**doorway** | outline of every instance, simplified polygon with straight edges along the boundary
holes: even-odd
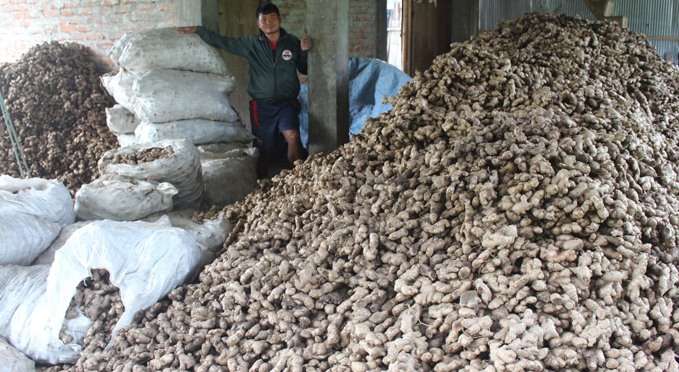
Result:
[[[387,3],[387,62],[401,70],[403,69],[403,57],[402,34],[402,0],[388,0]]]
[[[391,11],[391,18],[394,18],[396,8],[400,14],[400,31],[401,55],[397,56],[396,50],[393,58],[399,58],[401,62],[399,67],[410,76],[414,76],[417,71],[423,71],[430,67],[435,57],[450,50],[453,26],[453,1],[437,1],[433,2],[425,1],[417,2],[413,0],[393,0],[394,7]],[[392,63],[392,52],[388,43],[388,53],[389,63]],[[389,0],[388,7],[393,2]],[[391,32],[396,34],[396,30]]]

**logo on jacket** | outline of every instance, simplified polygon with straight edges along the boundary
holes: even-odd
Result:
[[[282,58],[287,61],[288,59],[289,61],[292,57],[292,53],[291,51],[286,49],[282,53]]]

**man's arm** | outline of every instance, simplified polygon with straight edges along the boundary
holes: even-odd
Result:
[[[241,56],[246,57],[247,52],[249,49],[248,45],[244,38],[235,38],[222,36],[202,26],[191,26],[187,27],[177,27],[176,29],[180,32],[187,34],[198,34],[204,42],[214,47],[223,49],[231,53]]]
[[[305,75],[308,73],[308,52],[312,47],[312,41],[305,32],[300,41],[300,48],[301,50],[299,62],[297,67],[299,72]]]
[[[312,47],[312,41],[306,33],[307,32],[305,32],[301,39],[300,46],[301,44],[301,50],[305,52],[311,49]]]

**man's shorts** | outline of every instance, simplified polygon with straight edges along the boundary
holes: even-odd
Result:
[[[299,113],[297,101],[288,102],[276,105],[266,104],[254,99],[250,101],[250,115],[252,132],[261,142],[260,150],[271,154],[275,153],[277,148],[285,141],[281,134],[284,130],[295,130],[299,131]]]

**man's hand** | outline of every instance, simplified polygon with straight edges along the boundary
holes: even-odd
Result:
[[[307,51],[311,49],[312,47],[312,41],[308,36],[306,33],[302,36],[301,41],[301,50],[303,51]]]
[[[192,26],[188,27],[178,27],[176,28],[177,30],[178,31],[185,34],[192,34],[196,33],[196,28],[195,26]]]

